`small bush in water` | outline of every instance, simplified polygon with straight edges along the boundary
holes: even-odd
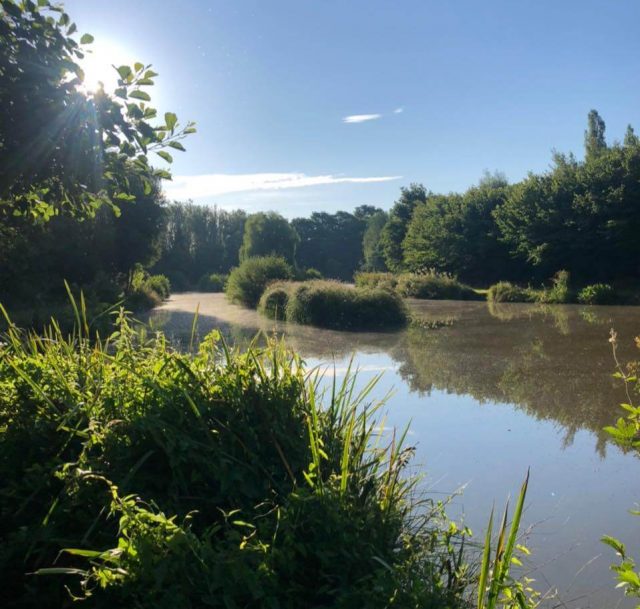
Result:
[[[231,270],[225,290],[228,298],[232,301],[250,308],[256,308],[265,289],[272,281],[291,279],[293,275],[293,269],[284,258],[274,256],[248,258],[237,267]]]
[[[204,292],[211,292],[213,293],[224,292],[228,276],[223,274],[214,273],[212,274],[207,274],[202,276],[198,282],[198,290]]]
[[[300,284],[289,293],[286,311],[286,319],[293,322],[327,328],[350,330],[381,329],[399,327],[407,324],[408,316],[406,307],[399,295],[380,289],[368,289],[354,288],[336,281],[313,281]]]
[[[519,302],[533,302],[536,300],[535,295],[530,289],[518,286],[506,281],[502,281],[490,286],[487,295],[487,299],[491,302],[504,302],[508,303]]]
[[[478,300],[483,298],[471,288],[460,282],[454,277],[448,274],[431,271],[424,273],[406,273],[399,276],[397,285],[397,289],[401,296],[422,299]]]
[[[586,286],[578,293],[578,302],[585,304],[591,305],[612,304],[615,300],[615,291],[611,285],[599,283]]]
[[[259,312],[269,318],[279,320],[286,320],[286,310],[290,295],[295,288],[300,283],[292,282],[276,282],[269,285],[261,297],[258,307]]]

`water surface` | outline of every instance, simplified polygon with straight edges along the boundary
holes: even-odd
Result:
[[[231,341],[244,344],[259,331],[282,333],[310,365],[330,364],[329,374],[343,375],[353,355],[363,383],[379,372],[384,373],[374,392],[381,397],[391,390],[395,391],[387,404],[387,424],[402,427],[410,423],[410,442],[417,447],[413,466],[425,476],[424,483],[430,492],[444,497],[466,484],[463,494],[453,500],[449,514],[463,518],[479,539],[494,501],[501,506],[509,493],[515,494],[530,466],[531,482],[524,522],[530,529],[527,542],[533,553],[528,567],[539,588],[558,587],[560,597],[551,606],[578,608],[633,607],[617,590],[609,566],[615,556],[599,539],[604,533],[620,537],[640,556],[640,518],[627,514],[640,500],[640,459],[613,446],[602,429],[620,415],[618,404],[625,400],[623,386],[612,377],[614,364],[608,339],[612,326],[618,331],[621,360],[638,358],[632,339],[640,333],[640,308],[624,307],[551,306],[442,301],[410,301],[413,312],[424,321],[424,326],[391,333],[345,333],[269,321],[252,311],[229,304],[221,294],[177,294],[150,314],[150,321],[176,341],[189,344],[195,307],[199,307],[198,335],[219,327]]]

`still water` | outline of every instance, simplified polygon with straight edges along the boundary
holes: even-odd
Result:
[[[344,375],[352,355],[362,383],[383,372],[374,394],[379,398],[394,390],[386,406],[387,424],[402,428],[410,424],[409,442],[417,447],[413,467],[424,475],[424,486],[432,495],[443,498],[464,486],[464,492],[453,499],[448,513],[465,521],[479,541],[494,501],[500,508],[509,494],[515,496],[528,468],[532,468],[524,525],[529,528],[526,543],[533,552],[526,567],[539,589],[558,588],[557,598],[548,606],[598,609],[636,606],[615,589],[609,565],[614,559],[613,551],[598,541],[604,533],[618,537],[640,558],[640,518],[628,514],[640,500],[640,459],[613,446],[601,429],[621,415],[617,404],[626,400],[621,382],[612,377],[614,363],[608,338],[611,327],[616,329],[620,343],[619,356],[624,361],[639,358],[632,339],[640,333],[640,308],[612,307],[551,306],[442,301],[411,301],[411,308],[424,322],[424,328],[388,333],[345,333],[274,322],[226,302],[222,294],[178,294],[150,314],[150,321],[177,342],[188,343],[197,306],[199,336],[219,327],[230,341],[243,344],[259,330],[282,333],[310,366],[328,365],[328,374]]]

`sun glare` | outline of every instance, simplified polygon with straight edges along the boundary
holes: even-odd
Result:
[[[94,43],[86,47],[92,52],[87,52],[84,58],[79,62],[85,73],[83,88],[87,91],[96,91],[99,87],[99,83],[103,84],[106,92],[113,92],[117,85],[118,75],[114,66],[131,65],[139,60],[132,51],[121,45],[112,41],[104,39],[100,40],[96,39]]]

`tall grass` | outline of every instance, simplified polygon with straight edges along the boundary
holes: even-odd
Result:
[[[44,335],[26,334],[11,324],[0,346],[0,585],[7,607],[66,606],[69,591],[91,608],[122,607],[464,607],[468,601],[471,582],[459,531],[446,520],[441,505],[430,501],[416,502],[416,480],[405,471],[412,452],[402,436],[382,434],[379,403],[371,398],[374,380],[360,389],[352,371],[327,388],[320,371],[306,370],[301,359],[281,342],[264,338],[242,353],[231,348],[214,331],[193,355],[174,351],[162,335],[149,336],[133,328],[122,310],[115,316],[116,331],[106,338],[91,335],[83,299],[73,303],[77,329],[66,337],[54,321]]]

